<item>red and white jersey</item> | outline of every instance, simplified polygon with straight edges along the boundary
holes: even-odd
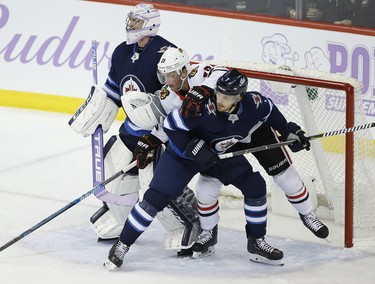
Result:
[[[224,67],[218,66],[214,66],[204,62],[192,65],[187,79],[188,81],[189,89],[195,86],[199,86],[203,85],[212,88],[210,89],[215,89],[217,80],[225,73],[229,70]],[[188,91],[173,91],[165,84],[160,91],[159,97],[162,106],[167,115],[174,110],[180,108],[183,100]],[[156,136],[165,143],[168,139],[166,135],[162,129],[162,127],[156,127],[151,133]]]

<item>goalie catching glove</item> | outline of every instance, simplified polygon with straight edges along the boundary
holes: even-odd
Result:
[[[194,139],[188,144],[184,153],[187,157],[192,159],[197,163],[204,169],[202,170],[207,170],[216,166],[219,162],[219,158],[217,154],[208,146],[204,143],[206,142],[201,139]]]
[[[134,156],[137,161],[137,166],[139,169],[143,169],[154,160],[153,150],[156,150],[163,142],[155,136],[151,134],[148,135],[146,134],[139,139],[135,148],[134,152]]]
[[[305,133],[301,128],[300,126],[293,122],[289,122],[287,125],[287,129],[289,130],[289,134],[287,135],[288,136],[284,135],[281,137],[283,141],[297,140],[295,142],[287,146],[293,151],[291,152],[296,152],[300,151],[304,149],[308,151],[310,150],[310,144],[309,139],[305,134]]]
[[[201,111],[202,107],[214,93],[213,89],[210,88],[206,86],[194,86],[186,95],[183,101],[181,108],[181,112],[182,116],[187,117],[198,117]]]

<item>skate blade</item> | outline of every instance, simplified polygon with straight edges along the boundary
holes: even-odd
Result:
[[[117,242],[118,237],[114,238],[104,239],[99,237],[97,240],[98,243],[111,243],[113,244],[116,240]]]
[[[331,243],[331,241],[329,237],[328,237],[324,239],[326,242]]]
[[[103,263],[103,266],[109,270],[110,271],[114,271],[119,269],[119,267],[118,267],[108,259]]]
[[[213,246],[211,247],[209,247],[206,251],[202,252],[193,252],[192,257],[192,258],[196,259],[199,258],[203,258],[211,255],[215,253],[215,247]]]
[[[256,254],[250,254],[250,261],[255,262],[253,263],[258,263],[272,265],[279,266],[283,266],[284,264],[282,260],[283,259],[277,260],[271,260],[264,257],[260,256]]]

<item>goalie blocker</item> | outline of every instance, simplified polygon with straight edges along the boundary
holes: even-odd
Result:
[[[107,94],[100,88],[95,85],[91,87],[89,95],[85,101],[69,121],[69,124],[76,133],[81,134],[85,137],[93,134],[98,126],[101,125],[104,133],[106,133],[113,122],[118,112],[119,108],[111,99],[107,98]]]

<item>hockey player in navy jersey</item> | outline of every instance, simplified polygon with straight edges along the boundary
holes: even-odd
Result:
[[[85,102],[84,107],[80,108],[81,112],[75,115],[71,126],[76,132],[86,136],[92,135],[100,124],[104,133],[108,131],[129,91],[135,91],[153,93],[163,86],[159,81],[157,75],[157,65],[163,53],[167,48],[175,45],[157,34],[161,23],[159,10],[155,9],[152,4],[138,4],[128,13],[126,21],[126,40],[116,47],[112,55],[110,71],[103,87],[94,86],[91,90],[92,99]],[[127,117],[119,130],[118,135],[112,136],[107,142],[104,148],[104,159],[105,175],[109,177],[127,166],[133,159],[133,152],[140,137],[151,130],[136,125]],[[118,237],[123,227],[124,222],[132,207],[114,205],[109,203],[104,205],[89,219],[99,239],[112,239]],[[139,192],[140,184],[138,173],[138,168],[135,167],[119,178],[107,185],[106,189],[115,194],[122,195]]]
[[[265,241],[267,218],[266,193],[266,185],[264,180],[258,172],[253,172],[252,167],[244,156],[238,156],[219,161],[217,154],[225,152],[238,142],[250,137],[252,133],[263,124],[268,125],[279,132],[285,140],[296,140],[291,146],[297,149],[309,148],[309,144],[304,134],[298,126],[293,123],[288,123],[275,105],[268,99],[256,92],[247,92],[247,78],[236,70],[226,72],[218,81],[215,94],[202,110],[199,116],[183,118],[179,110],[175,110],[170,113],[164,122],[164,128],[169,138],[169,143],[165,152],[159,162],[149,188],[146,192],[142,201],[137,203],[131,211],[118,240],[111,249],[105,265],[110,271],[121,267],[125,255],[130,247],[149,226],[158,212],[167,206],[170,200],[179,196],[192,177],[198,173],[214,177],[226,185],[231,184],[240,189],[244,196],[246,223],[246,232],[248,240],[247,248],[252,261],[276,264],[282,264],[283,252],[273,247]]]

